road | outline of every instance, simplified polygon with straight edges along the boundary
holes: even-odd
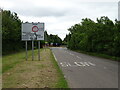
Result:
[[[69,84],[70,88],[118,88],[118,62],[113,61],[111,60],[100,58],[93,56],[91,56],[80,53],[75,52],[67,49],[67,48],[58,47],[54,47],[52,48],[51,48],[55,58],[58,63],[58,64],[63,72],[64,75]]]

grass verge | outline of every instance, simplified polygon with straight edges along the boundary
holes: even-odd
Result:
[[[12,68],[17,64],[24,61],[25,59],[25,52],[20,52],[18,53],[6,55],[2,57],[2,73],[3,73]],[[32,54],[30,50],[28,50],[28,56],[29,58]]]
[[[50,49],[41,49],[40,52],[40,56],[41,60],[39,62],[38,59],[38,50],[34,50],[34,61],[31,60],[32,56],[32,52],[30,51],[28,51],[28,61],[25,60],[25,52],[15,53],[17,54],[12,54],[7,56],[3,56],[2,62],[3,66],[2,79],[2,87],[5,88],[47,88],[68,88],[68,85],[62,73],[62,72],[56,62],[52,53]]]

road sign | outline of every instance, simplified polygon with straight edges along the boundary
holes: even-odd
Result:
[[[34,40],[44,40],[44,23],[22,23],[22,39],[23,41]]]
[[[37,26],[33,26],[32,29],[33,32],[38,32],[39,28]]]

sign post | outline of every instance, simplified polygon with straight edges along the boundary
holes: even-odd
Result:
[[[26,62],[28,57],[27,50],[27,41],[25,41],[26,43]]]
[[[26,41],[26,61],[28,57],[27,52],[27,41],[32,41],[32,60],[34,60],[34,40],[37,40],[38,42],[38,60],[40,60],[40,40],[44,40],[44,23],[38,23],[40,22],[36,23],[22,23],[22,41]]]
[[[32,39],[32,62],[34,59],[34,41]]]
[[[40,41],[38,41],[38,60],[40,60]]]

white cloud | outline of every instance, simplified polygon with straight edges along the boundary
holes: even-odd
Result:
[[[108,16],[110,19],[115,20],[117,17],[118,19],[118,1],[120,0],[1,0],[0,2],[0,6],[4,9],[11,10],[12,12],[16,12],[22,21],[27,22],[25,21],[34,22],[45,22],[45,29],[47,29],[48,33],[57,34],[63,39],[65,36],[65,35],[69,33],[67,30],[69,28],[73,25],[77,23],[80,23],[82,18],[87,18],[85,17],[92,19],[92,20],[96,20],[97,17],[106,16]]]

